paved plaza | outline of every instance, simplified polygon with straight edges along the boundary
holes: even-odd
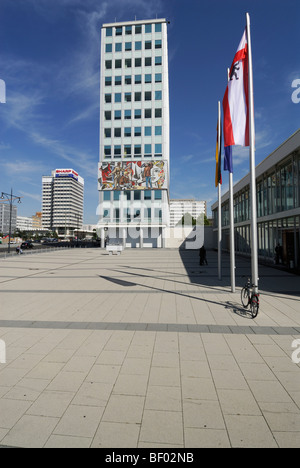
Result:
[[[291,344],[300,337],[300,277],[266,266],[259,267],[261,300],[260,314],[254,321],[240,305],[240,290],[250,272],[250,260],[237,257],[237,291],[231,294],[228,254],[223,256],[223,280],[218,280],[216,252],[208,252],[208,266],[199,266],[198,252],[170,250],[127,249],[119,256],[110,256],[101,249],[68,249],[55,252],[30,254],[0,260],[0,338],[5,345],[6,363],[0,365],[0,446],[14,447],[185,448],[208,447],[300,447],[300,366],[292,361],[292,354],[300,359],[300,353]]]

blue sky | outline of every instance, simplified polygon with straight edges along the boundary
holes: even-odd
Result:
[[[256,134],[256,163],[260,162],[300,127],[300,105],[292,101],[292,81],[300,78],[300,41],[299,28],[300,0],[139,0],[0,0],[0,78],[6,82],[6,104],[0,104],[0,191],[9,192],[12,186],[14,193],[23,197],[22,205],[18,205],[19,215],[30,216],[41,209],[41,178],[55,168],[72,167],[85,178],[85,223],[97,223],[96,211],[98,202],[97,181],[97,165],[99,157],[99,89],[100,63],[100,31],[102,23],[166,17],[170,22],[168,29],[170,97],[171,177],[171,198],[194,198],[207,201],[209,215],[211,204],[217,199],[217,191],[214,186],[217,109],[218,100],[222,101],[226,86],[226,69],[230,66],[245,26],[245,12],[250,12],[253,58],[255,118]],[[249,149],[234,148],[234,181],[236,182],[249,172]],[[228,189],[228,175],[223,173],[223,191]]]

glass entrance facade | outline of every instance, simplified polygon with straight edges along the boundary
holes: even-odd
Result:
[[[256,168],[256,173],[258,233],[258,252],[259,258],[284,265],[292,269],[300,270],[300,148],[300,129]],[[235,251],[249,256],[251,252],[250,227],[251,213],[249,175],[235,185],[234,192]],[[228,193],[222,199],[222,248],[229,251],[229,206]],[[217,229],[218,217],[218,206],[217,202],[212,206],[214,221],[214,228]],[[279,244],[280,252],[279,259],[275,249]]]

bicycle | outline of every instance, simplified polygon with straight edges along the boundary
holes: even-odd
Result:
[[[253,291],[253,288],[257,288],[258,287],[252,284],[251,285],[250,278],[248,278],[248,280],[244,287],[242,288],[241,293],[241,300],[242,304],[245,309],[250,305],[251,314],[253,319],[257,317],[259,310],[259,305],[260,301],[259,296],[260,296],[258,292]]]

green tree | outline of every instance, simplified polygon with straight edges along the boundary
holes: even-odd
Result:
[[[186,226],[191,226],[195,225],[195,220],[190,213],[185,213],[185,214],[182,218],[177,224],[177,226],[181,226],[179,225]]]

